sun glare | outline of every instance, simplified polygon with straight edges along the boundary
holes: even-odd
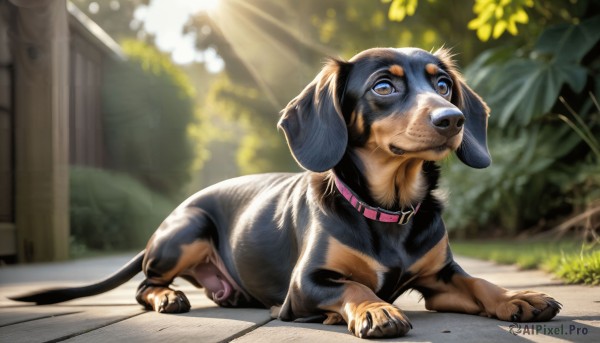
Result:
[[[214,12],[219,6],[220,0],[197,0],[196,4],[195,4],[198,11],[205,12],[209,12],[207,13]]]

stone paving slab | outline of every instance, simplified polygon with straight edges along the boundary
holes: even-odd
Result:
[[[268,311],[256,309],[230,309],[214,307],[206,307],[202,308],[195,308],[187,313],[175,315],[168,315],[151,312],[147,312],[142,315],[133,317],[105,327],[86,333],[65,341],[70,343],[81,342],[125,342],[129,343],[138,342],[218,342],[229,341],[271,321]]]
[[[226,309],[217,307],[199,291],[183,280],[176,280],[177,287],[187,293],[193,308],[188,314],[167,315],[143,311],[134,299],[135,289],[141,280],[140,276],[116,289],[101,295],[70,301],[62,304],[45,306],[24,305],[8,300],[6,296],[50,286],[75,285],[94,281],[115,271],[132,256],[122,256],[48,264],[0,267],[0,342],[108,342],[113,341],[124,342],[234,342],[238,343],[257,342],[359,342],[347,330],[345,325],[330,326],[319,324],[288,323],[270,319],[268,310],[256,309]],[[518,289],[533,289],[549,293],[563,304],[563,311],[553,320],[546,323],[516,324],[470,315],[431,312],[426,310],[417,292],[404,294],[394,303],[404,310],[414,326],[407,336],[397,339],[380,340],[388,342],[600,342],[600,287],[566,286],[541,271],[519,271],[515,266],[500,266],[493,263],[466,258],[456,258],[464,269],[471,274],[509,288]]]

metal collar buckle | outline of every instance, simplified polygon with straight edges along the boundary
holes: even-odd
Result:
[[[415,209],[411,206],[411,208],[405,211],[400,211],[400,217],[398,221],[398,224],[401,225],[406,225],[410,220],[415,213]]]

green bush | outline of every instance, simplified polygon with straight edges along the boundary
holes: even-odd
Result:
[[[154,190],[174,198],[180,195],[181,189],[190,181],[192,164],[195,159],[193,145],[190,138],[190,127],[195,122],[193,97],[194,91],[186,75],[172,63],[167,55],[161,53],[154,47],[135,41],[125,41],[121,44],[128,57],[128,61],[109,64],[103,80],[103,122],[107,152],[110,167],[133,176]]]
[[[161,196],[151,191],[140,182],[129,176],[116,172],[83,167],[72,167],[70,179],[70,200],[71,208],[70,212],[72,245],[72,251],[75,255],[92,250],[121,250],[142,249],[151,235],[174,207],[172,203]]]
[[[492,110],[489,126],[489,143],[493,161],[492,167],[483,171],[471,170],[457,163],[449,163],[444,181],[454,199],[452,209],[446,213],[449,228],[460,230],[462,235],[473,234],[488,234],[491,228],[512,234],[534,226],[548,228],[563,218],[588,207],[599,199],[598,194],[590,196],[588,190],[599,189],[600,183],[594,174],[599,164],[593,161],[593,153],[586,136],[600,137],[600,124],[597,110],[592,101],[600,96],[600,76],[597,71],[599,50],[594,48],[600,40],[600,16],[595,15],[576,24],[563,24],[545,28],[533,46],[496,48],[485,52],[470,65],[465,74],[469,82],[486,101]],[[581,124],[574,128],[569,122]]]

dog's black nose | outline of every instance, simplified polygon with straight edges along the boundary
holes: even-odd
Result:
[[[452,137],[460,132],[465,122],[465,118],[461,111],[455,108],[441,108],[433,111],[431,115],[431,122],[434,127],[438,133],[444,136],[448,137]]]

